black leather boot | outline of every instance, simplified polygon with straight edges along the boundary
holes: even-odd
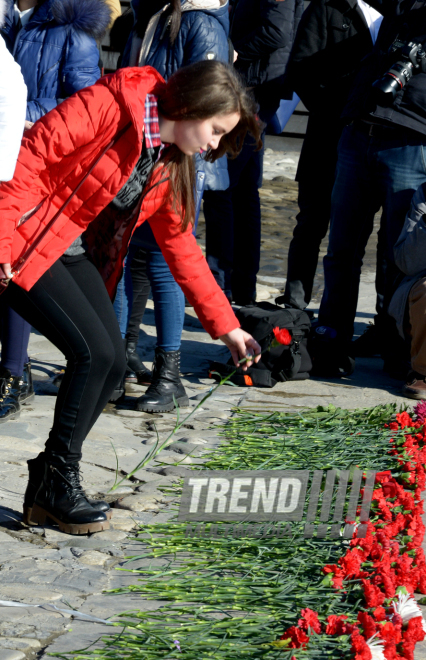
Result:
[[[27,461],[28,466],[29,478],[24,497],[23,514],[23,519],[24,523],[30,526],[35,524],[31,519],[32,509],[36,495],[43,481],[45,466],[45,456],[43,451],[35,458]],[[82,493],[92,507],[97,511],[105,513],[108,520],[112,518],[112,511],[106,502],[99,500],[92,500],[86,496],[80,482],[80,477],[78,468],[72,474],[70,479],[73,483],[75,487],[80,489]]]
[[[174,397],[179,407],[185,407],[189,405],[189,401],[179,376],[180,358],[180,351],[175,351],[167,352],[160,348],[156,348],[153,366],[152,382],[145,394],[138,399],[136,403],[136,409],[140,411],[149,412],[167,412],[172,411],[175,407]]]
[[[0,367],[0,423],[16,419],[20,416],[19,389],[19,378],[12,376],[9,370],[4,367]]]
[[[74,535],[85,534],[109,529],[109,523],[105,513],[94,509],[85,497],[80,484],[79,467],[74,465],[65,465],[58,467],[45,462],[45,469],[42,483],[36,495],[32,509],[31,518],[34,524],[45,525],[47,518],[56,523],[61,531]]]
[[[140,385],[149,385],[152,381],[152,372],[146,368],[139,356],[136,349],[137,343],[128,340],[126,346],[126,351],[127,369],[125,378],[126,382],[138,383]]]

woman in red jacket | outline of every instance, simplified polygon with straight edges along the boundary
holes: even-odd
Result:
[[[7,278],[13,278],[5,292],[12,307],[66,355],[68,365],[58,395],[53,424],[44,452],[29,462],[29,480],[24,503],[24,517],[27,522],[43,523],[48,516],[65,532],[76,534],[107,529],[109,512],[106,504],[87,500],[80,484],[79,465],[83,441],[103,409],[126,367],[122,340],[111,302],[122,271],[122,264],[134,229],[147,219],[174,276],[195,309],[206,330],[228,346],[236,364],[240,358],[261,353],[253,337],[242,331],[229,303],[214,280],[191,231],[194,208],[194,153],[206,151],[211,161],[225,153],[236,154],[248,129],[259,142],[259,130],[254,114],[254,103],[230,68],[216,61],[202,61],[176,72],[166,83],[152,67],[123,69],[70,97],[41,119],[25,134],[13,181],[0,185],[0,262]]]

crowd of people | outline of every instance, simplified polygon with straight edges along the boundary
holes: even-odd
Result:
[[[329,230],[328,250],[324,262],[324,290],[318,316],[311,322],[313,374],[324,377],[350,376],[358,356],[381,354],[386,371],[403,380],[406,396],[426,399],[426,265],[422,248],[426,241],[426,62],[423,0],[412,4],[396,0],[344,0],[334,3],[312,0],[304,12],[304,0],[197,0],[132,0],[131,9],[123,13],[117,0],[0,0],[0,341],[0,422],[16,418],[23,403],[34,397],[28,346],[31,326],[47,337],[66,357],[67,365],[59,387],[52,428],[44,451],[29,462],[29,479],[24,502],[24,520],[29,524],[52,520],[70,534],[107,529],[110,513],[107,503],[87,499],[81,486],[79,466],[83,442],[108,401],[121,402],[127,381],[147,386],[135,409],[156,414],[189,403],[180,378],[180,348],[186,303],[193,306],[206,331],[229,347],[234,364],[245,369],[261,358],[258,342],[241,328],[231,305],[255,305],[261,238],[260,196],[265,131],[283,102],[297,93],[310,113],[297,173],[299,213],[289,251],[284,306],[302,311],[310,304],[321,242]],[[376,317],[362,337],[352,340],[362,262],[375,215],[381,208],[376,270]],[[139,329],[150,291],[154,301],[157,341],[152,371],[143,364],[137,352]],[[121,52],[117,72],[103,76],[100,40],[108,29]],[[197,245],[195,234],[201,202],[206,222],[206,259]]]

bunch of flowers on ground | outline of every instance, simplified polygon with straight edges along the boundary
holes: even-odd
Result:
[[[426,564],[422,544],[425,528],[422,521],[423,505],[421,494],[425,487],[426,441],[426,404],[417,405],[415,421],[407,412],[396,414],[396,420],[387,425],[396,434],[391,440],[390,454],[397,457],[399,469],[392,474],[390,470],[377,473],[370,517],[365,538],[356,538],[356,531],[345,555],[335,564],[323,566],[324,584],[330,584],[337,590],[360,589],[359,611],[356,618],[331,614],[326,617],[308,608],[302,609],[298,624],[287,629],[278,643],[283,649],[308,649],[312,636],[321,635],[350,638],[354,660],[393,660],[399,658],[413,660],[415,644],[425,638],[426,623],[414,597],[414,592],[426,593]],[[297,658],[297,650],[292,658]]]

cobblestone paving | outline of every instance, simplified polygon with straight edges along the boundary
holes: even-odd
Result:
[[[158,437],[164,440],[175,426],[176,414],[149,415],[132,410],[133,402],[145,389],[138,386],[129,386],[125,404],[118,407],[108,406],[91,432],[84,446],[82,469],[86,491],[93,497],[106,497],[115,507],[110,531],[81,537],[69,536],[49,527],[25,528],[21,521],[21,506],[27,478],[26,460],[36,455],[42,448],[51,425],[56,389],[53,383],[54,376],[64,365],[63,356],[43,337],[33,332],[30,345],[37,396],[31,404],[25,406],[19,419],[0,426],[0,600],[36,605],[54,605],[63,609],[75,609],[102,619],[132,608],[155,608],[157,604],[137,597],[104,595],[103,590],[125,585],[130,581],[124,572],[114,570],[124,564],[124,557],[138,552],[138,545],[132,539],[132,529],[147,522],[164,522],[172,516],[173,498],[164,496],[159,487],[175,483],[189,467],[201,461],[203,451],[220,443],[220,426],[229,418],[235,405],[257,410],[298,408],[331,403],[345,407],[368,406],[387,401],[403,401],[399,395],[401,383],[383,375],[380,359],[360,360],[351,379],[325,381],[316,379],[280,384],[272,390],[222,387],[185,423],[156,461],[124,482],[112,495],[109,491],[115,480],[117,453],[120,478],[125,477],[152,447]],[[297,188],[294,179],[300,143],[275,138],[266,152],[264,186],[261,193],[263,218],[262,263],[259,277],[258,298],[271,300],[282,291],[285,283],[286,253],[297,209]],[[17,660],[83,648],[109,629],[103,624],[74,620],[51,609],[0,607],[0,660]],[[192,309],[187,307],[182,346],[182,370],[191,408],[181,411],[181,416],[190,413],[213,384],[207,377],[209,360],[228,360],[227,350],[204,332]],[[367,251],[367,266],[361,288],[358,319],[359,332],[374,315],[374,275],[368,260],[375,250],[373,239]],[[151,303],[141,328],[139,352],[149,366],[155,345],[155,327]],[[316,309],[322,281],[319,276],[312,309]],[[426,658],[425,652],[419,644],[415,660]],[[203,245],[203,225],[201,221],[199,242]]]

